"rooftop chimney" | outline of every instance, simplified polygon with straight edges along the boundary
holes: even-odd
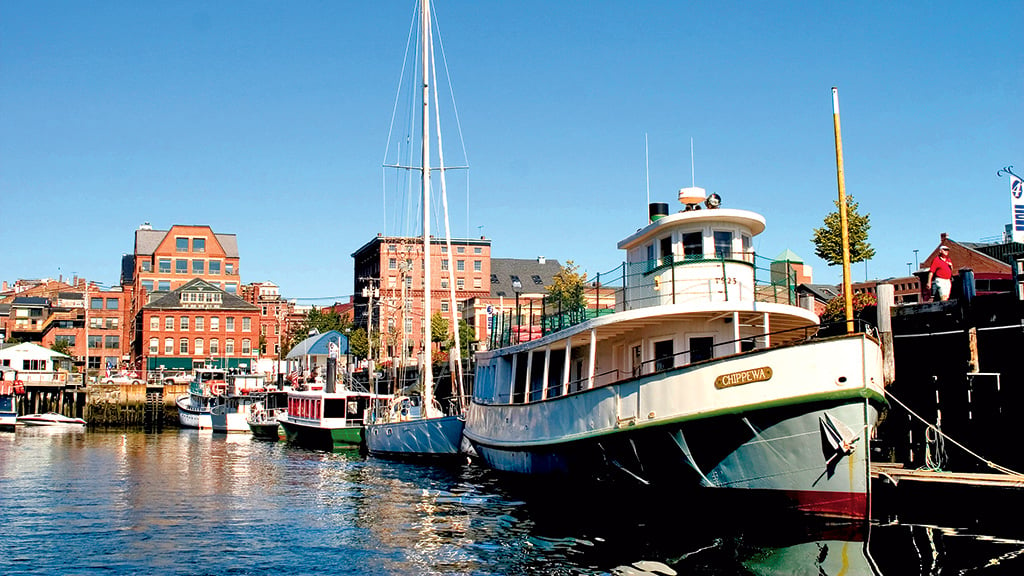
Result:
[[[538,256],[537,258],[537,262],[542,265],[546,263],[546,259],[545,256]]]

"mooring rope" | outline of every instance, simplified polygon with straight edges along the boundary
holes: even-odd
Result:
[[[927,427],[926,434],[926,441],[928,440],[927,435],[929,431],[937,435],[936,438],[949,441],[989,467],[1005,474],[1024,478],[1024,474],[1020,473],[991,461],[976,453],[943,432],[936,426],[923,418],[912,410],[905,404],[893,395],[890,390],[886,389],[885,392],[886,396],[892,399],[910,414],[919,420]],[[932,459],[927,456],[926,460]]]

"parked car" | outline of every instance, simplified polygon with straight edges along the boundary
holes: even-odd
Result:
[[[163,385],[188,384],[194,379],[191,373],[184,371],[165,371],[160,376],[159,380]]]
[[[100,378],[100,382],[107,385],[120,384],[139,384],[144,381],[135,373],[116,373]]]

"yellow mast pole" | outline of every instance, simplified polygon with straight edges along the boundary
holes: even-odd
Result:
[[[845,305],[846,331],[851,334],[854,330],[853,321],[853,310],[851,286],[850,257],[848,221],[841,137],[838,92],[838,88],[832,87],[833,109],[837,170],[839,210],[840,214],[843,267],[843,290]]]

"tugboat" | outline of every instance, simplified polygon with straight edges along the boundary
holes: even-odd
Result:
[[[714,495],[755,496],[799,513],[859,520],[869,516],[869,439],[884,401],[881,344],[865,329],[833,337],[818,337],[819,319],[812,311],[796,306],[791,288],[757,283],[752,238],[765,229],[765,218],[751,211],[721,207],[721,197],[694,186],[678,192],[684,209],[669,215],[667,203],[651,204],[648,223],[617,244],[627,254],[620,276],[600,274],[603,285],[593,286],[574,310],[547,310],[538,338],[521,343],[510,337],[494,349],[478,353],[476,379],[464,433],[483,462],[498,470],[539,477],[570,477],[551,486],[572,487],[572,482],[605,481],[667,490],[677,495],[692,487],[695,498]]]

